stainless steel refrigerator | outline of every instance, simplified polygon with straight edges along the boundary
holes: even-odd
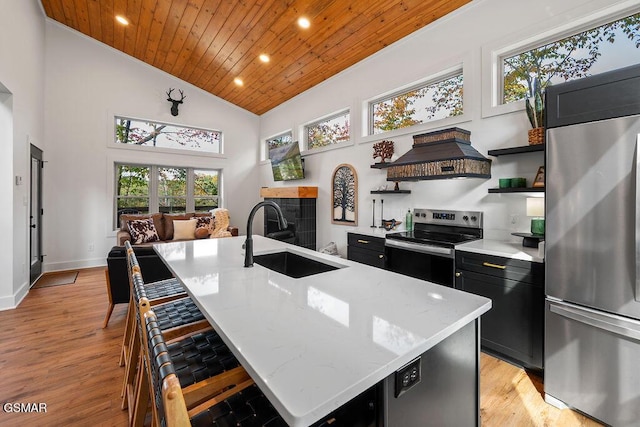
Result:
[[[551,87],[547,91],[545,282],[546,291],[544,392],[546,401],[560,407],[566,405],[605,423],[616,426],[640,426],[640,101],[640,65]]]

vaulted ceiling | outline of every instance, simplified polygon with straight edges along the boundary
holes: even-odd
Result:
[[[471,0],[209,0],[41,0],[48,17],[256,114],[262,114],[291,98],[467,3]],[[300,17],[306,17],[310,23],[310,28],[303,29],[296,23]],[[115,20],[116,15],[126,18],[130,24],[124,26]],[[269,56],[269,63],[258,59],[263,54]],[[236,84],[235,79],[242,79],[242,85]]]

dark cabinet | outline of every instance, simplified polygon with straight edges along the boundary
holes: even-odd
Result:
[[[383,238],[354,233],[348,233],[348,240],[347,255],[348,259],[354,261],[366,264],[372,266],[382,268],[386,268],[385,245],[385,239]]]
[[[544,308],[544,264],[475,253],[456,251],[456,288],[492,299],[492,309],[483,315],[481,321],[481,342],[483,349],[528,368],[541,371],[543,367]]]

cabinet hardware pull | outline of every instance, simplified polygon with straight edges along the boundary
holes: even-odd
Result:
[[[357,242],[363,244],[368,244],[369,242],[370,241],[358,239]]]
[[[495,268],[502,269],[502,270],[506,269],[506,266],[502,265],[495,264],[486,262],[483,262],[483,266]]]
[[[379,257],[379,259],[383,259],[384,257],[384,255],[380,254]]]
[[[461,275],[461,273],[460,272],[456,272],[455,275],[455,277],[460,277]]]

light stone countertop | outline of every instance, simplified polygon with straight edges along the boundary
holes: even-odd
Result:
[[[542,263],[544,262],[544,257],[539,256],[537,248],[523,247],[521,242],[517,243],[503,240],[482,239],[454,246],[456,251],[464,251],[497,256],[527,261]]]
[[[296,280],[256,264],[251,268],[243,268],[244,254],[242,247],[245,236],[229,238],[209,239],[157,244],[153,247],[175,275],[184,285],[190,295],[287,423],[293,427],[309,425],[341,406],[449,336],[490,309],[491,301],[482,297],[258,236],[254,236],[254,255],[286,250],[342,268]]]

